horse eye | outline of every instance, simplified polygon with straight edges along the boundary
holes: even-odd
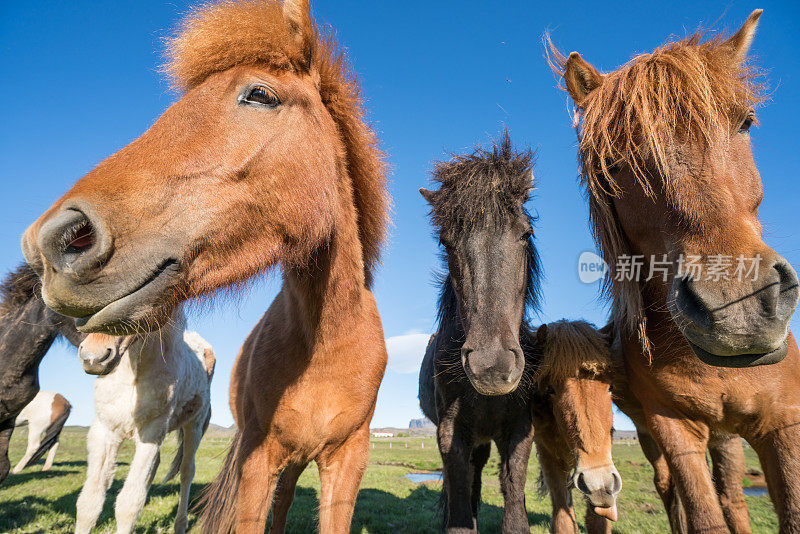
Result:
[[[739,133],[748,133],[755,119],[754,114],[749,114],[744,120],[740,126]]]
[[[552,395],[555,394],[555,391],[553,387],[552,386],[548,386],[546,392],[548,395]]]
[[[272,90],[264,86],[259,85],[251,88],[244,99],[245,102],[263,105],[274,108],[281,104],[280,100]]]
[[[532,236],[532,232],[531,230],[527,230],[522,234],[521,239],[522,241],[526,241]]]

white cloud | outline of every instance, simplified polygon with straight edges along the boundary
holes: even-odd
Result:
[[[386,346],[388,354],[388,365],[389,369],[396,373],[418,373],[430,335],[416,331],[411,331],[402,335],[389,337],[386,341]]]

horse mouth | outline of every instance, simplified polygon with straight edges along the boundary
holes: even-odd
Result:
[[[779,347],[771,351],[759,353],[725,356],[717,355],[706,350],[691,341],[687,337],[687,341],[695,354],[702,362],[716,367],[739,368],[750,367],[775,364],[783,360],[788,355],[788,339],[785,339]]]
[[[109,353],[106,357],[99,361],[88,364],[84,364],[83,367],[86,374],[97,376],[103,376],[112,372],[116,367],[121,359],[122,352],[118,350]]]
[[[158,313],[164,311],[164,297],[176,284],[180,277],[180,263],[175,259],[171,258],[163,261],[155,271],[136,288],[106,305],[96,312],[88,316],[76,319],[76,325],[79,331],[86,333],[99,332],[119,336],[150,331],[159,327]]]
[[[611,521],[617,521],[618,517],[617,504],[616,506],[616,502],[613,506],[605,507],[595,506],[593,509],[594,513]]]

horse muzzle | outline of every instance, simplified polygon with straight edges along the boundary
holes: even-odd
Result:
[[[109,374],[115,369],[128,345],[124,340],[120,341],[113,339],[109,342],[104,344],[91,343],[88,338],[79,346],[78,355],[84,370],[88,374],[101,376]]]
[[[21,244],[26,260],[42,279],[42,298],[47,306],[62,315],[75,317],[78,329],[83,332],[103,332],[114,335],[124,335],[157,329],[169,314],[171,298],[183,280],[180,262],[167,252],[175,249],[170,242],[148,243],[146,247],[115,247],[113,237],[100,216],[88,202],[71,201],[45,217],[26,231]]]
[[[579,466],[575,471],[572,482],[575,487],[584,494],[589,502],[594,508],[594,513],[613,521],[617,520],[616,498],[622,487],[622,480],[613,463],[606,466],[584,469]]]
[[[788,353],[788,337],[790,320],[798,302],[798,278],[796,272],[786,260],[773,252],[760,261],[760,271],[752,279],[743,281],[729,280],[697,280],[684,276],[675,279],[670,289],[669,310],[675,322],[699,359],[707,364],[723,367],[743,367],[772,364],[781,361]]]

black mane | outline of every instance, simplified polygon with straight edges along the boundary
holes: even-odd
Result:
[[[23,263],[14,270],[8,273],[0,286],[0,315],[4,315],[10,311],[23,305],[39,295],[40,281],[37,275],[27,263]]]
[[[452,155],[451,160],[434,162],[433,179],[440,184],[439,190],[432,193],[431,202],[431,215],[435,226],[440,233],[446,233],[451,230],[466,230],[489,224],[499,225],[518,214],[517,209],[527,201],[534,186],[532,172],[534,157],[530,148],[520,152],[514,150],[508,132],[504,131],[499,144],[493,142],[491,151],[478,147],[469,155]]]

